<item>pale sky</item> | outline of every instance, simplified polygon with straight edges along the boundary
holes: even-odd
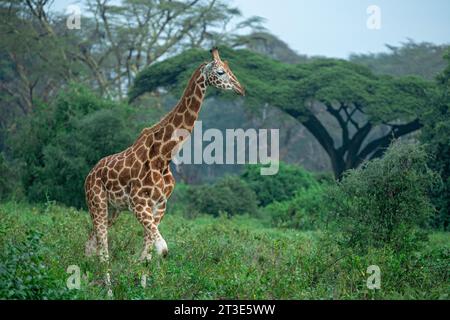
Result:
[[[232,4],[240,9],[246,17],[257,15],[265,18],[267,29],[284,41],[293,49],[301,54],[326,56],[331,57],[347,58],[350,53],[365,53],[386,51],[385,44],[398,45],[410,38],[418,42],[426,41],[438,44],[450,44],[450,0],[228,0]],[[380,10],[380,30],[371,30],[366,25],[369,15],[366,11],[370,5],[377,5]],[[69,0],[55,0],[54,8],[63,11],[68,4],[85,1]]]
[[[274,34],[289,44],[289,46],[299,53],[311,55],[319,55],[346,58],[351,53],[381,52],[385,50],[385,44],[397,45],[410,38],[418,42],[425,41],[439,44],[450,43],[450,0],[445,0],[230,0],[242,11],[245,16],[257,15],[267,19],[266,27]],[[366,11],[370,5],[376,5],[380,8],[381,18],[381,30],[371,30],[367,28],[366,23],[369,16]]]

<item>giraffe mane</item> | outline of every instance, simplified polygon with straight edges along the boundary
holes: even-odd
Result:
[[[144,128],[141,132],[141,136],[145,134],[145,135],[153,133],[163,128],[170,122],[172,117],[176,112],[176,108],[174,108],[163,117],[160,121],[156,123],[152,126],[148,128]],[[209,63],[207,62],[203,62],[193,73],[191,76],[190,80],[183,93],[180,99],[177,103],[176,105],[182,103],[182,100],[185,95],[187,90],[191,87],[192,83],[195,82],[196,75],[200,72],[201,72],[203,67]]]

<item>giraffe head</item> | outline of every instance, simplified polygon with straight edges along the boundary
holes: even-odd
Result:
[[[228,90],[233,90],[237,93],[243,96],[245,95],[245,89],[239,82],[229,67],[227,61],[222,61],[217,48],[212,48],[211,53],[214,60],[209,63],[207,63],[204,69],[208,84],[219,89]]]

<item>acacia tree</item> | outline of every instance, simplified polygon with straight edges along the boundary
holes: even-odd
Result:
[[[412,39],[408,39],[408,41],[403,43],[399,46],[386,45],[388,52],[363,54],[354,54],[350,55],[349,60],[356,63],[366,66],[376,74],[388,74],[396,76],[417,75],[429,80],[433,80],[446,66],[446,61],[442,58],[450,45],[438,45],[427,42],[416,43]]]
[[[0,80],[2,107],[6,108],[5,103],[17,105],[22,113],[30,112],[37,98],[46,101],[63,86],[71,81],[82,82],[97,90],[100,94],[120,99],[124,98],[129,84],[143,67],[150,65],[162,57],[167,57],[187,48],[208,46],[213,42],[221,42],[232,39],[238,29],[247,28],[251,31],[261,28],[261,19],[254,17],[242,20],[240,11],[221,0],[124,0],[119,3],[109,0],[88,0],[81,17],[81,29],[68,29],[66,25],[67,15],[53,10],[51,0],[5,0],[0,5],[0,65],[1,75]],[[230,27],[232,19],[234,27]]]
[[[299,121],[307,128],[328,154],[336,178],[340,178],[345,170],[357,167],[365,160],[381,156],[392,140],[416,131],[421,127],[420,116],[428,106],[432,92],[432,83],[413,77],[396,78],[388,76],[377,76],[365,67],[342,60],[330,59],[318,59],[306,64],[287,64],[278,62],[246,50],[234,50],[222,48],[222,56],[229,60],[235,74],[247,89],[246,104],[256,109],[268,104],[281,109]],[[154,65],[139,74],[129,94],[131,102],[145,92],[166,88],[178,96],[192,70],[201,62],[208,59],[208,53],[201,50],[188,50],[182,54]],[[335,137],[331,132],[336,123],[339,129],[340,135]],[[209,94],[229,97],[229,95],[211,90]]]
[[[39,101],[48,102],[55,97],[57,92],[71,82],[82,83],[98,92],[103,96],[119,100],[125,98],[128,86],[133,80],[137,72],[161,58],[166,58],[186,48],[208,46],[213,42],[231,41],[236,33],[236,29],[246,28],[250,31],[261,28],[261,19],[253,17],[248,19],[243,19],[238,10],[223,0],[125,0],[118,2],[110,0],[87,0],[82,8],[81,29],[68,29],[66,23],[68,16],[52,9],[53,0],[4,0],[0,4],[0,149],[3,149],[1,137],[8,131],[14,130],[17,117],[30,113]]]

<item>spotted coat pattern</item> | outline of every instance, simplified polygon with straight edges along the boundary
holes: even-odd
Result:
[[[121,211],[128,209],[133,213],[144,228],[144,247],[140,256],[141,260],[151,260],[151,250],[154,244],[158,253],[165,256],[168,252],[167,245],[157,228],[165,213],[167,200],[170,196],[175,186],[175,181],[169,166],[173,155],[183,142],[186,136],[174,134],[177,130],[181,129],[191,133],[197,118],[208,86],[212,86],[226,90],[233,90],[240,94],[244,95],[244,90],[229,68],[227,63],[221,61],[217,49],[212,49],[213,62],[201,64],[193,74],[180,100],[173,110],[166,115],[161,121],[152,127],[144,129],[138,138],[131,146],[119,153],[102,158],[92,169],[85,180],[85,189],[87,204],[93,224],[93,229],[86,244],[86,254],[91,255],[95,253],[99,254],[102,261],[108,261],[109,257],[107,236],[108,228],[113,225]]]

